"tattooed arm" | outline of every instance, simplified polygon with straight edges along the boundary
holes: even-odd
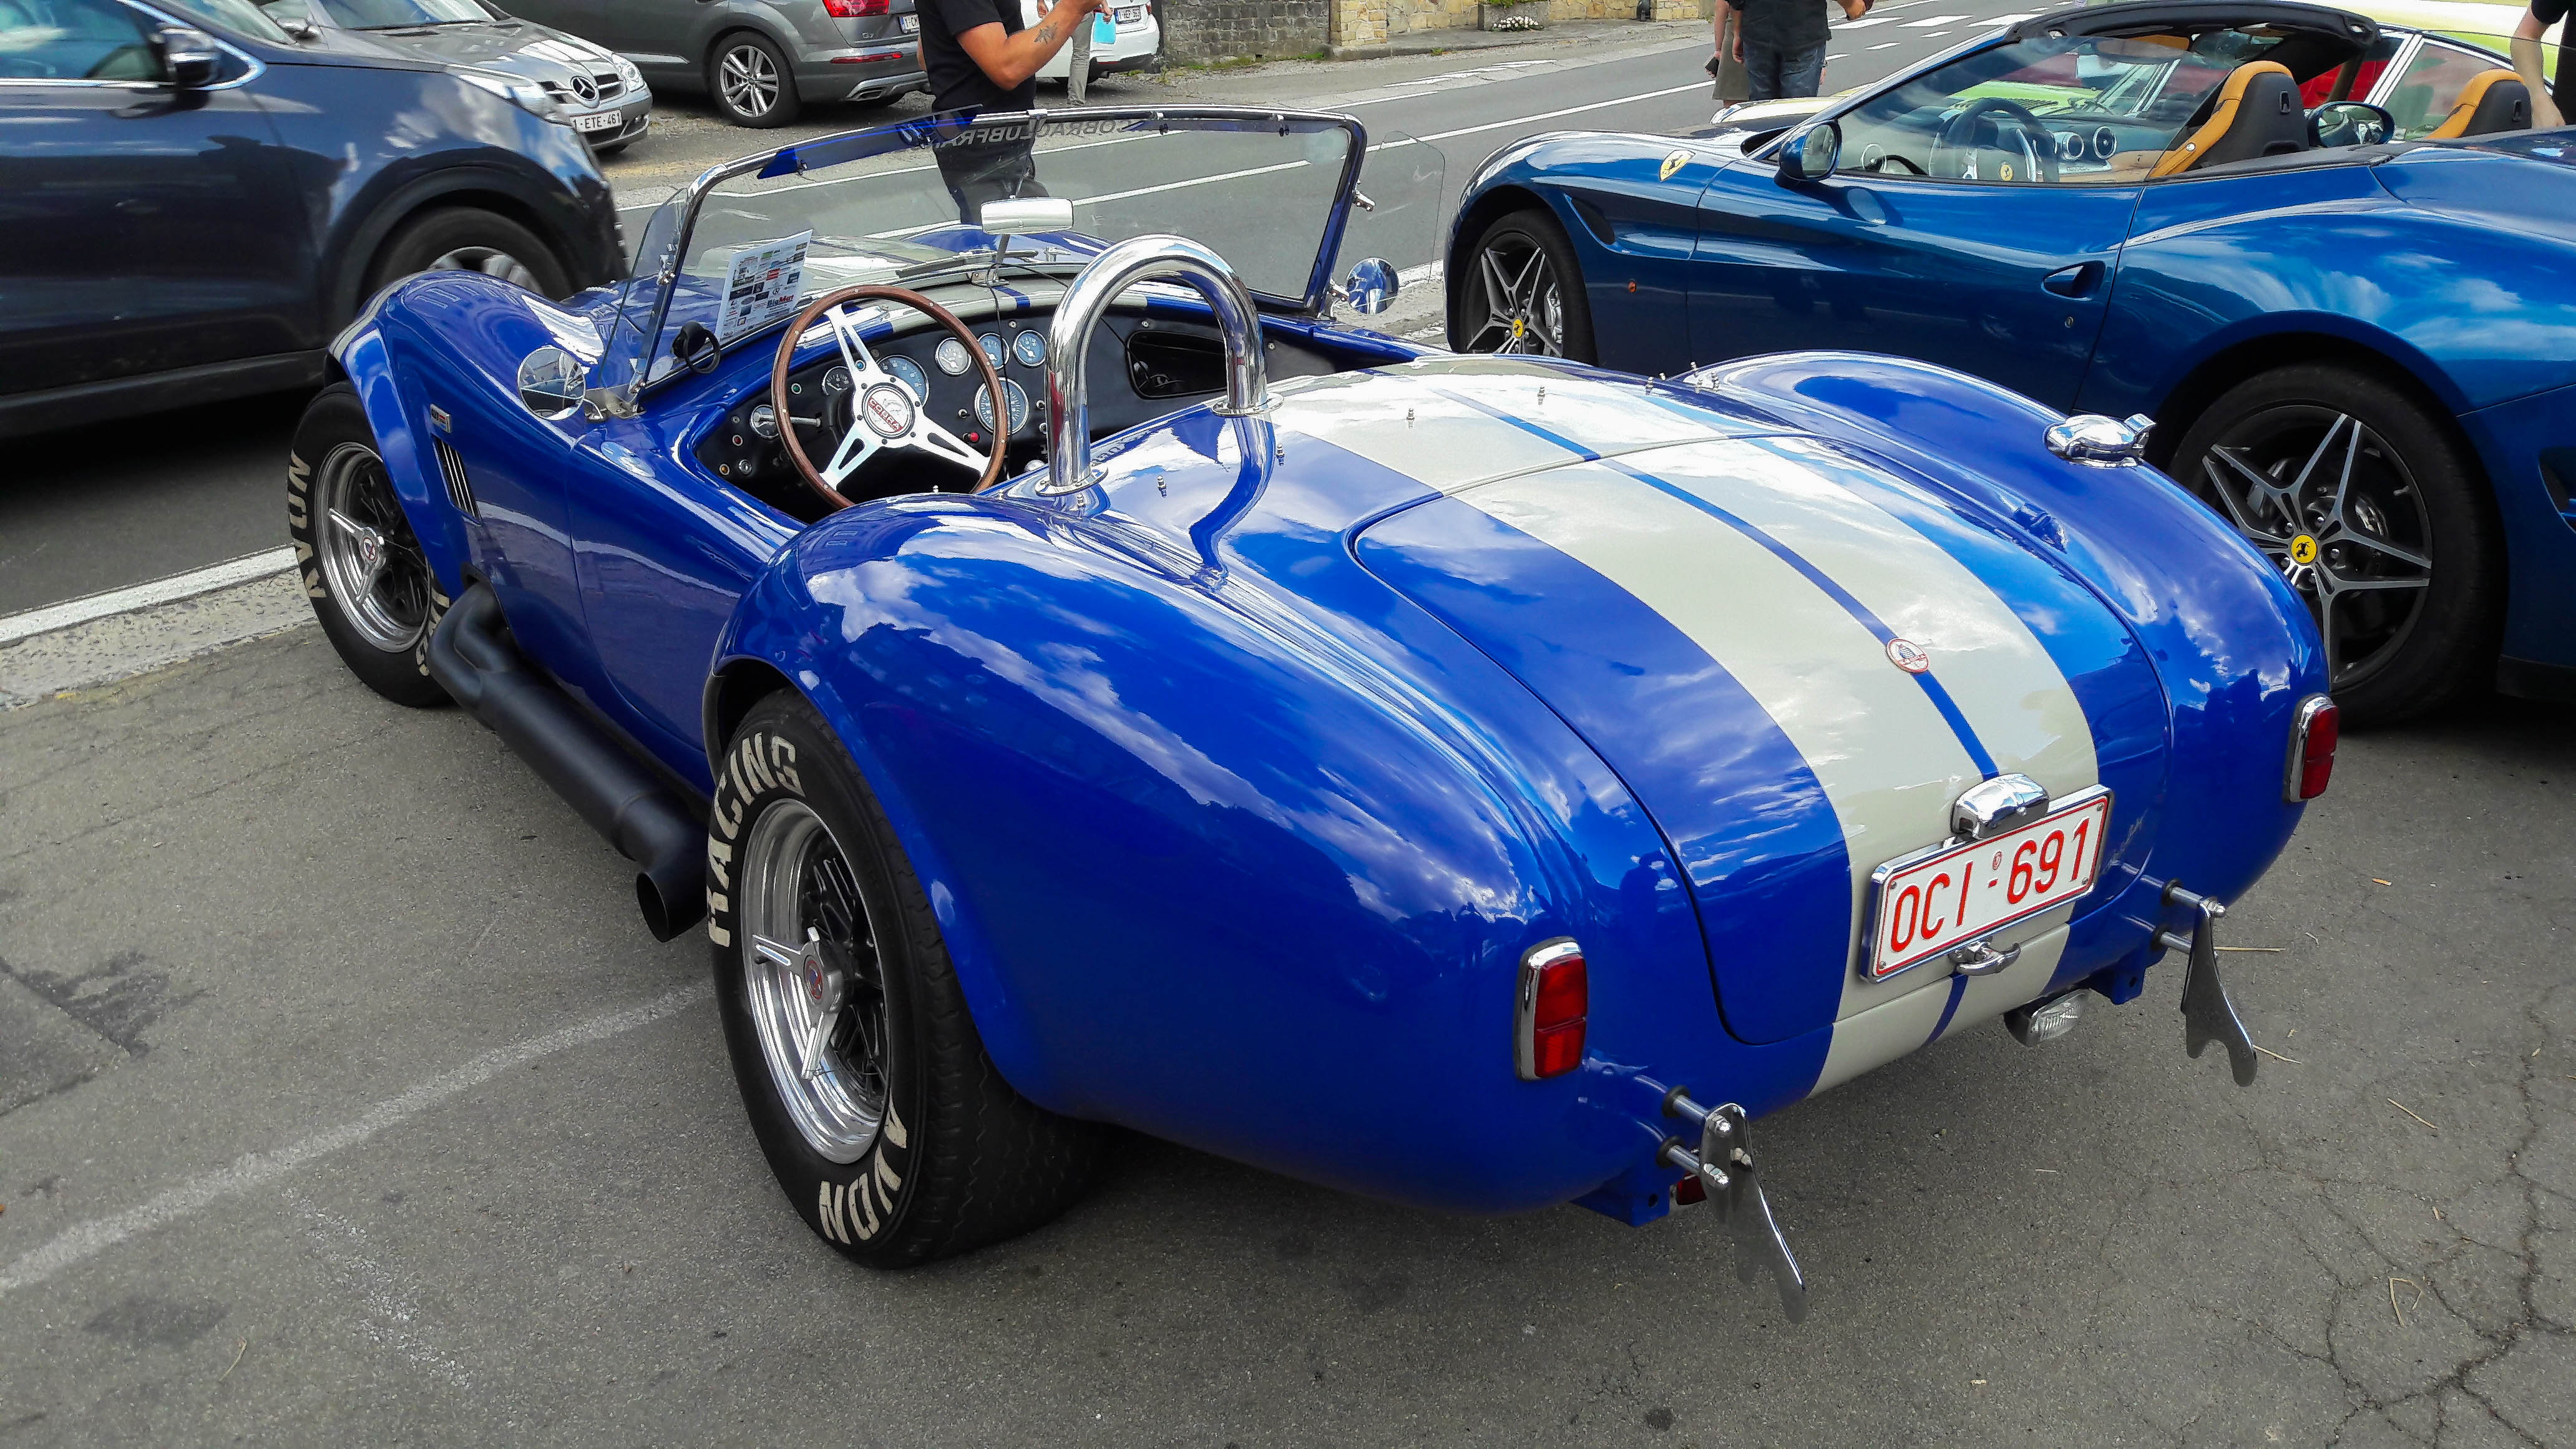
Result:
[[[958,35],[959,45],[997,86],[1014,88],[1031,77],[1052,58],[1073,33],[1075,25],[1091,23],[1089,15],[1105,8],[1105,0],[1060,0],[1047,11],[1036,26],[1012,34],[997,23],[977,26]],[[999,0],[1003,4],[1016,4],[1019,0]]]

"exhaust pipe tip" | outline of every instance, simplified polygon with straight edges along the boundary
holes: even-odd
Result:
[[[648,929],[658,942],[669,942],[705,919],[706,907],[703,880],[693,872],[687,872],[690,878],[683,881],[657,882],[653,871],[638,872],[636,883],[638,905]]]

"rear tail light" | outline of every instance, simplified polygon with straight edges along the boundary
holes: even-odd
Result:
[[[2339,710],[2326,695],[2312,695],[2301,701],[2295,714],[2285,770],[2284,799],[2294,804],[2321,796],[2328,787],[2339,738]]]
[[[1580,947],[1570,938],[1560,938],[1534,947],[1524,956],[1519,977],[1515,1026],[1516,1066],[1521,1080],[1541,1080],[1570,1073],[1580,1065],[1584,1055],[1588,996],[1586,964]]]
[[[891,0],[823,0],[824,7],[829,15],[836,18],[849,19],[884,16],[890,13]]]

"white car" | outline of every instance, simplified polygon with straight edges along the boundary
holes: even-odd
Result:
[[[1095,28],[1090,60],[1090,77],[1153,68],[1161,43],[1160,27],[1150,5],[1141,0],[1125,3],[1113,0],[1111,10],[1094,18]],[[1036,73],[1039,79],[1065,81],[1070,77],[1072,47],[1066,44]],[[1044,10],[1037,0],[1021,0],[1025,26],[1037,26]]]

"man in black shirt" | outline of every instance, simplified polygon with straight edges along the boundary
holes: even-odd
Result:
[[[1020,0],[917,0],[922,52],[936,112],[966,110],[987,113],[1029,110],[1035,103],[1035,73],[1105,4],[1105,0],[1058,0],[1033,29],[1022,24]],[[1033,134],[995,137],[979,126],[933,148],[944,180],[960,209],[961,220],[974,225],[984,202],[1007,197],[1045,195],[1034,179]]]
[[[2560,34],[2556,75],[2551,85],[2543,85],[2540,40],[2547,28],[2567,18],[2571,0],[2534,0],[2517,26],[2511,41],[2513,61],[2531,93],[2532,123],[2535,129],[2564,125],[2562,106],[2576,102],[2576,46],[2570,46],[2567,34]]]
[[[1751,101],[1817,95],[1820,85],[1829,30],[1824,0],[1725,0],[1736,14],[1734,56],[1746,65]],[[1874,0],[1837,0],[1849,20],[1865,14]]]

